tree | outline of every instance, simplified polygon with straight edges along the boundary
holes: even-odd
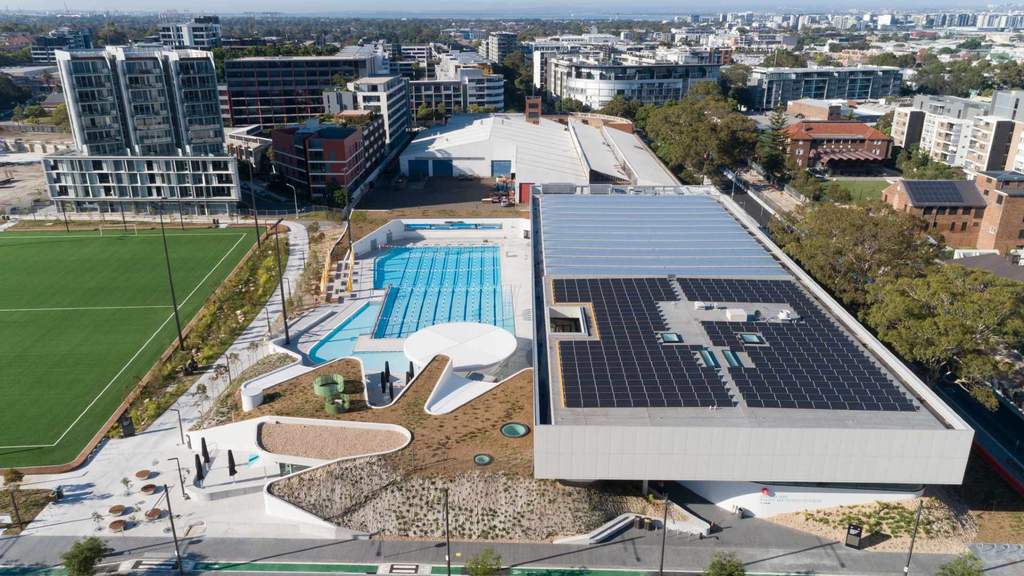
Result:
[[[416,112],[416,120],[423,122],[428,122],[433,120],[435,115],[435,110],[431,107],[429,107],[426,103],[422,103],[418,108]]]
[[[570,98],[560,98],[555,103],[555,107],[556,111],[565,113],[582,112],[587,111],[587,106],[582,102],[578,100]]]
[[[704,571],[704,576],[746,576],[744,564],[732,552],[716,552],[713,556],[707,567]]]
[[[741,102],[745,102],[748,96],[747,87],[752,69],[749,65],[741,64],[732,64],[727,66],[722,67],[720,73],[720,80],[723,90],[729,97]]]
[[[610,102],[600,109],[600,113],[632,120],[636,117],[636,114],[641,105],[638,101],[626,98],[621,95],[616,95]]]
[[[878,118],[874,127],[887,135],[891,136],[891,132],[894,115],[894,111],[889,111]]]
[[[661,159],[678,174],[684,175],[688,173],[718,178],[720,167],[734,166],[746,161],[753,153],[757,138],[756,123],[738,112],[736,102],[723,96],[717,84],[710,82],[699,82],[692,86],[683,99],[649,110],[644,121],[644,129],[653,141],[655,150]]]
[[[786,174],[786,137],[785,130],[787,122],[785,111],[780,107],[773,110],[769,118],[769,129],[761,133],[757,143],[756,152],[757,160],[761,167],[772,177],[779,178]]]
[[[95,574],[97,565],[110,550],[98,537],[89,537],[74,543],[61,557],[65,569],[69,576],[91,576]]]
[[[342,91],[348,91],[348,84],[352,79],[345,75],[338,73],[340,74],[335,74],[332,78],[332,84],[338,89]]]
[[[343,209],[348,206],[350,192],[348,188],[344,186],[334,186],[331,192],[331,197],[332,199],[338,207]]]
[[[66,130],[70,128],[70,122],[66,104],[58,104],[54,109],[51,115],[51,119],[54,125]]]
[[[982,576],[984,572],[984,566],[980,559],[972,553],[969,552],[958,556],[953,560],[940,566],[936,576]]]
[[[470,576],[496,576],[500,573],[501,565],[501,556],[497,554],[490,548],[486,548],[477,555],[467,560],[465,567],[466,573]]]
[[[773,221],[771,227],[773,235],[779,245],[846,306],[858,312],[867,301],[869,286],[887,279],[914,278],[923,275],[933,264],[941,248],[931,243],[921,229],[921,221],[913,216],[898,212],[881,203],[848,206],[826,203],[803,205],[783,221]]]
[[[924,276],[888,279],[871,287],[869,293],[870,308],[865,319],[881,338],[906,360],[916,364],[926,371],[929,383],[937,383],[947,374],[953,376],[983,403],[994,409],[997,405],[986,399],[987,382],[1007,374],[1011,367],[999,355],[1017,344],[1024,335],[1024,283],[1003,279],[985,271],[970,269],[956,265],[937,266]]]
[[[807,59],[801,55],[791,51],[781,49],[777,49],[771,54],[765,56],[760,65],[768,67],[794,67],[798,68],[807,66]]]
[[[920,149],[915,145],[901,151],[897,156],[895,163],[905,179],[950,180],[964,180],[964,174],[961,169],[932,160],[926,151]]]

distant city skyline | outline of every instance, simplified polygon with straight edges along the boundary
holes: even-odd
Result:
[[[338,4],[330,0],[308,0],[298,5],[285,6],[273,0],[250,0],[240,12],[238,3],[231,0],[209,0],[202,2],[164,2],[147,3],[145,10],[140,10],[139,3],[128,0],[90,0],[84,1],[44,0],[33,4],[34,10],[75,11],[105,11],[148,12],[164,10],[192,11],[205,13],[238,14],[262,11],[311,16],[315,15],[383,17],[522,18],[591,18],[660,19],[682,14],[748,10],[779,13],[790,12],[818,13],[854,10],[888,11],[913,10],[1011,10],[1008,6],[995,7],[984,2],[958,2],[954,0],[906,0],[902,1],[866,0],[845,6],[817,1],[790,0],[784,5],[768,0],[730,0],[717,4],[714,11],[709,11],[706,3],[695,3],[691,6],[669,3],[631,4],[616,0],[567,0],[554,5],[546,2],[519,3],[513,10],[507,3],[494,0],[473,3],[471,8],[464,2],[456,0],[440,0],[427,4],[414,0],[378,0],[369,6],[340,10]],[[20,7],[8,4],[4,8],[17,11]]]

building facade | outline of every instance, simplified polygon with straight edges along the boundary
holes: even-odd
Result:
[[[492,73],[490,64],[473,52],[451,52],[441,56],[436,66],[436,79],[440,81],[459,81],[462,85],[464,110],[477,109],[498,112],[504,111],[504,76]]]
[[[388,71],[387,62],[374,52],[363,50],[344,55],[315,57],[258,57],[227,60],[224,67],[232,124],[238,126],[256,124],[269,127],[299,122],[325,114],[322,92],[338,86],[337,82],[345,82],[369,76],[386,75]]]
[[[186,22],[167,23],[161,24],[159,33],[161,45],[170,48],[193,48],[206,50],[220,47],[222,44],[220,20],[218,16],[203,16],[194,18]]]
[[[66,200],[71,209],[114,211],[147,209],[156,201],[173,200],[179,209],[202,213],[225,213],[237,202],[237,171],[234,159],[226,156],[213,56],[203,51],[108,47],[102,50],[58,51],[56,55],[76,150],[43,159],[48,190],[54,200]]]
[[[411,113],[414,117],[422,107],[438,110],[443,108],[448,115],[466,110],[464,83],[457,80],[418,80],[409,83],[409,89]]]
[[[864,123],[843,121],[805,121],[788,126],[785,130],[787,155],[798,168],[819,168],[832,172],[868,171],[881,168],[891,155],[892,147],[892,138]]]
[[[45,35],[37,36],[33,38],[31,46],[31,55],[33,63],[40,64],[51,64],[56,63],[55,50],[79,50],[92,48],[91,30],[85,29],[74,29],[67,27],[62,27],[54,30]]]
[[[347,110],[357,110],[370,111],[381,117],[384,123],[386,139],[389,149],[404,144],[409,138],[412,121],[408,84],[408,80],[400,76],[362,78],[348,84],[349,91],[326,91],[323,95],[326,114],[338,114]]]
[[[479,54],[484,58],[496,64],[501,64],[507,56],[520,49],[518,38],[516,33],[510,32],[491,32],[486,39],[482,41],[479,47]]]
[[[754,67],[747,83],[751,93],[749,104],[757,110],[770,110],[801,98],[861,100],[886,98],[899,95],[902,73],[899,68],[883,66],[860,66],[856,67],[824,67],[792,68]]]
[[[282,127],[271,131],[275,170],[289,182],[308,192],[310,199],[333,202],[329,192],[338,187],[356,188],[364,178],[380,162],[385,150],[384,124],[382,119],[371,112],[356,111],[341,114],[347,124],[322,124],[314,118],[301,125]]]

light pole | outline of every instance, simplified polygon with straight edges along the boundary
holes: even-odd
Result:
[[[667,526],[668,512],[670,501],[666,491],[662,527],[662,538],[660,554],[659,569],[659,575],[664,576],[664,563],[667,534]]]
[[[167,503],[168,515],[174,543],[176,560],[177,566],[178,576],[184,576],[181,556],[176,531],[170,497],[166,484],[164,484],[164,495]]]
[[[923,498],[920,499],[910,543],[905,565],[903,572],[905,576],[908,575],[910,571],[910,565],[919,525],[923,508]]]
[[[275,251],[279,280],[279,289],[281,301],[284,324],[285,336],[285,343],[290,345],[290,339],[286,305],[284,293],[283,271],[281,263],[279,244],[279,234],[277,230],[275,230],[274,239],[275,237]],[[275,228],[281,223],[279,222],[275,224]]]
[[[176,325],[179,345],[179,350],[185,351],[185,345],[182,333],[181,325],[173,282],[172,272],[163,219],[163,203],[158,204],[160,226],[166,265],[171,296],[173,313]]]
[[[168,458],[168,462],[172,460],[176,462],[177,468],[183,499],[189,499],[185,490],[185,483],[181,466],[179,458],[175,457],[170,457],[172,458]]]
[[[450,542],[449,519],[449,492],[448,488],[444,488],[444,514],[445,528],[446,550],[446,556],[447,576],[451,576],[451,549]]]
[[[167,411],[173,411],[177,414],[179,433],[180,441],[180,445],[185,443],[184,439],[182,422],[180,410],[173,408],[168,408]]]
[[[299,214],[297,199],[297,190],[295,186],[291,184],[286,182],[284,185],[290,188],[293,192],[293,197],[295,213],[295,217],[298,218]]]
[[[70,233],[70,230],[67,218],[66,211],[65,202],[59,202],[63,219],[64,224],[66,229],[66,232]]]
[[[255,165],[254,161],[250,164],[249,173],[249,185],[252,202],[252,206],[254,219],[254,227],[257,240],[258,248],[262,248],[258,220],[258,211],[256,205],[256,201],[255,190],[253,182],[253,173],[255,169]]]

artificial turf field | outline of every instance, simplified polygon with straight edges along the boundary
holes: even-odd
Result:
[[[97,232],[0,232],[0,467],[65,464],[75,458],[131,389],[177,337],[160,231],[139,230],[137,235],[105,230],[103,237]],[[182,326],[198,312],[206,299],[236,265],[255,241],[254,232],[241,229],[167,230],[167,241]]]

